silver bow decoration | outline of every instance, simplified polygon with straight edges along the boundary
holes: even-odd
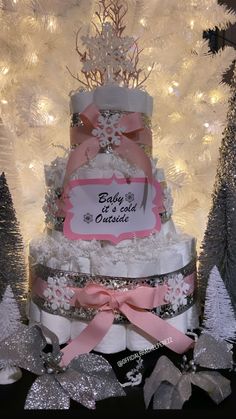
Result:
[[[39,376],[32,385],[28,393],[25,404],[25,409],[69,409],[71,399],[90,409],[94,409],[96,401],[112,397],[126,396],[110,365],[102,356],[94,354],[89,354],[81,355],[71,361],[68,367],[60,367],[61,355],[58,340],[56,336],[41,325],[30,327],[22,325],[16,333],[0,343],[0,359],[9,361],[16,366],[23,368]],[[42,352],[47,343],[42,331],[51,339],[53,350],[49,353]]]
[[[219,372],[210,370],[197,372],[197,365],[201,367],[215,369],[228,369],[232,368],[232,355],[226,342],[216,340],[211,336],[205,333],[200,336],[195,345],[192,360],[187,363],[187,357],[183,355],[182,372],[165,356],[161,356],[157,362],[155,367],[150,377],[145,380],[144,389],[144,400],[147,409],[153,396],[153,409],[181,409],[184,403],[191,397],[192,391],[192,384],[197,386],[207,392],[213,401],[218,404],[231,394],[231,390],[230,381],[221,375]]]
[[[44,370],[44,362],[42,356],[42,352],[47,344],[46,340],[42,334],[41,329],[36,326],[30,328],[22,324],[19,327],[16,332],[12,334],[4,340],[0,342],[0,358],[1,362],[8,362],[12,365],[25,369],[37,375],[43,374]]]

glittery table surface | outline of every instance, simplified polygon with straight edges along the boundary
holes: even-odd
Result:
[[[119,416],[128,417],[132,412],[132,417],[141,413],[141,417],[160,417],[164,411],[154,411],[150,409],[146,410],[143,397],[143,387],[144,381],[151,373],[159,357],[166,354],[176,365],[181,362],[182,357],[177,355],[165,348],[159,348],[143,355],[142,354],[143,366],[141,370],[143,377],[141,384],[137,386],[124,388],[127,397],[118,397],[102,400],[96,402],[96,410],[91,411],[79,404],[72,401],[70,407],[69,411],[34,411],[28,412],[24,410],[24,402],[29,389],[35,379],[35,375],[23,370],[23,377],[17,382],[11,385],[0,386],[0,410],[1,418],[9,417],[34,417],[39,414],[42,418],[48,417],[53,418],[54,416],[58,418],[66,416],[72,418],[100,417],[103,415],[110,418]],[[203,410],[213,414],[224,414],[225,410],[229,412],[229,418],[235,410],[236,390],[236,372],[229,372],[225,370],[220,370],[220,373],[225,377],[231,380],[232,394],[218,406],[201,390],[194,386],[191,399],[185,403],[183,409],[180,414],[190,415],[193,411],[198,415]],[[126,373],[137,365],[135,360],[130,361],[119,367],[117,362],[135,353],[127,350],[116,354],[108,355],[103,355],[112,366],[118,379],[122,383],[127,382]],[[234,359],[236,359],[236,346],[234,349]]]

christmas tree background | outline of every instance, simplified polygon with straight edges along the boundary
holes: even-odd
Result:
[[[214,180],[219,147],[226,121],[229,93],[229,86],[222,82],[223,75],[231,65],[236,56],[234,48],[227,47],[214,54],[210,51],[208,40],[203,38],[203,33],[217,27],[220,31],[236,21],[234,13],[225,6],[219,5],[216,0],[187,1],[183,0],[156,0],[142,1],[127,0],[128,5],[124,35],[136,37],[141,51],[139,62],[144,74],[151,73],[144,86],[154,99],[154,112],[152,120],[153,134],[153,155],[158,158],[158,166],[163,167],[174,197],[174,220],[176,225],[197,237],[199,246],[203,235],[211,202],[211,192]],[[98,2],[94,0],[50,0],[0,0],[0,22],[1,26],[0,43],[1,50],[0,73],[0,97],[2,122],[12,137],[8,144],[3,137],[5,152],[9,157],[7,163],[1,158],[1,171],[11,167],[12,173],[16,170],[16,176],[9,176],[9,185],[14,196],[14,202],[26,244],[42,230],[44,221],[42,209],[44,201],[44,166],[63,151],[53,145],[69,146],[69,92],[84,86],[69,74],[77,75],[83,66],[75,49],[78,29],[78,49],[83,52],[82,36],[90,36],[96,30],[91,23],[92,18],[100,26],[96,13]],[[105,0],[99,4],[112,4],[117,2]],[[15,191],[15,181],[20,185]]]

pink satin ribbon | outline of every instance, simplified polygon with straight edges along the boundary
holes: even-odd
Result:
[[[42,298],[46,298],[44,296],[44,291],[48,288],[48,284],[46,281],[39,277],[34,277],[33,279],[32,290],[32,294],[38,296]],[[189,288],[187,292],[186,291],[186,296],[192,294],[194,290],[195,278],[195,272],[185,277],[184,278],[184,282],[188,284]],[[78,305],[78,303],[79,299],[77,298],[81,293],[81,291],[85,288],[71,287],[66,287],[69,289],[73,291],[74,293],[70,300],[69,304],[73,307],[73,306]],[[165,293],[168,289],[167,285],[160,286],[160,285],[153,288],[149,288],[153,290],[152,292],[156,293],[159,295],[161,288],[165,289]],[[159,304],[166,304],[165,295],[164,297],[161,290],[161,295],[162,301],[163,302]],[[145,289],[149,287],[150,286],[146,285]],[[124,293],[126,293],[123,291],[118,291]],[[104,291],[107,288],[103,288]],[[155,308],[155,306],[154,306],[150,308]],[[145,278],[142,279],[145,280]],[[141,287],[136,287],[139,288]],[[132,292],[134,291],[133,289]]]
[[[140,286],[134,289],[126,291],[112,290],[104,287],[98,284],[90,283],[83,288],[69,287],[75,292],[70,302],[70,306],[92,307],[99,311],[77,338],[73,340],[62,350],[63,356],[62,361],[62,365],[68,365],[73,358],[84,353],[88,353],[93,350],[108,332],[113,323],[116,310],[125,315],[128,320],[151,337],[158,341],[164,341],[168,338],[172,337],[172,342],[168,343],[168,348],[178,353],[182,353],[186,351],[195,344],[193,340],[154,314],[147,311],[160,306],[166,304],[165,295],[168,289],[168,285],[160,285],[155,287],[145,286]],[[40,278],[35,278],[33,285],[33,294],[43,297],[43,292],[48,287],[47,283]],[[184,281],[190,285],[187,295],[193,291],[193,286],[195,274],[194,273],[184,278]]]
[[[144,127],[142,117],[140,113],[131,113],[121,117],[117,124],[117,128],[121,127],[125,129],[120,136],[120,144],[114,147],[114,152],[121,157],[126,159],[133,165],[135,165],[142,169],[150,183],[152,179],[152,169],[150,159],[141,148],[138,144],[143,143],[141,144],[151,145],[151,133],[150,129]],[[71,151],[66,170],[64,185],[67,183],[72,173],[77,169],[85,164],[97,155],[100,149],[99,141],[98,138],[92,135],[91,131],[99,126],[99,122],[98,120],[100,113],[97,107],[93,104],[90,104],[80,115],[81,119],[84,123],[84,127],[71,128],[72,143],[80,145]],[[134,135],[138,133],[140,135]]]
[[[115,311],[119,311],[126,316],[130,323],[136,326],[150,336],[158,341],[164,341],[171,336],[172,342],[168,343],[168,347],[172,350],[178,353],[182,353],[186,351],[195,344],[193,340],[157,316],[145,310],[165,304],[164,296],[167,290],[167,286],[165,285],[152,288],[148,286],[141,286],[129,291],[116,291],[108,289],[96,284],[87,284],[77,295],[77,300],[80,306],[87,307],[92,307],[98,309],[99,311],[77,338],[72,341],[62,350],[63,356],[62,361],[62,365],[68,365],[73,358],[81,354],[91,352],[107,333],[113,323],[115,315]]]

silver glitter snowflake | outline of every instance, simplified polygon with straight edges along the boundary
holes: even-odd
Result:
[[[125,200],[129,203],[133,202],[134,200],[134,194],[130,192],[129,191],[126,195],[125,193]]]
[[[185,282],[182,274],[178,274],[168,279],[167,283],[168,287],[168,290],[165,296],[165,300],[172,305],[173,310],[176,311],[179,307],[187,304],[187,291],[189,290],[190,286],[190,285]]]
[[[47,280],[48,287],[44,290],[43,294],[46,299],[46,303],[50,306],[52,310],[56,310],[60,308],[64,309],[65,310],[69,310],[70,308],[70,303],[71,299],[74,294],[73,290],[72,290],[68,287],[67,286],[67,282],[66,278],[62,277],[51,277],[49,276]]]
[[[85,213],[83,218],[84,222],[86,222],[88,224],[92,222],[93,220],[93,215],[89,213]]]
[[[82,71],[85,73],[96,71],[106,72],[107,81],[113,80],[113,74],[119,72],[120,70],[130,72],[135,71],[134,65],[131,60],[127,56],[127,52],[131,49],[134,44],[134,38],[126,36],[124,37],[119,37],[110,23],[106,22],[103,26],[101,33],[95,37],[85,36],[81,37],[83,44],[89,49],[89,55],[83,63]]]
[[[101,148],[105,148],[107,146],[112,144],[113,145],[118,146],[120,143],[120,139],[124,131],[123,127],[118,126],[118,122],[120,118],[120,114],[111,114],[113,115],[106,116],[100,115],[98,118],[98,127],[93,129],[92,134],[94,136],[98,138],[99,142]]]

